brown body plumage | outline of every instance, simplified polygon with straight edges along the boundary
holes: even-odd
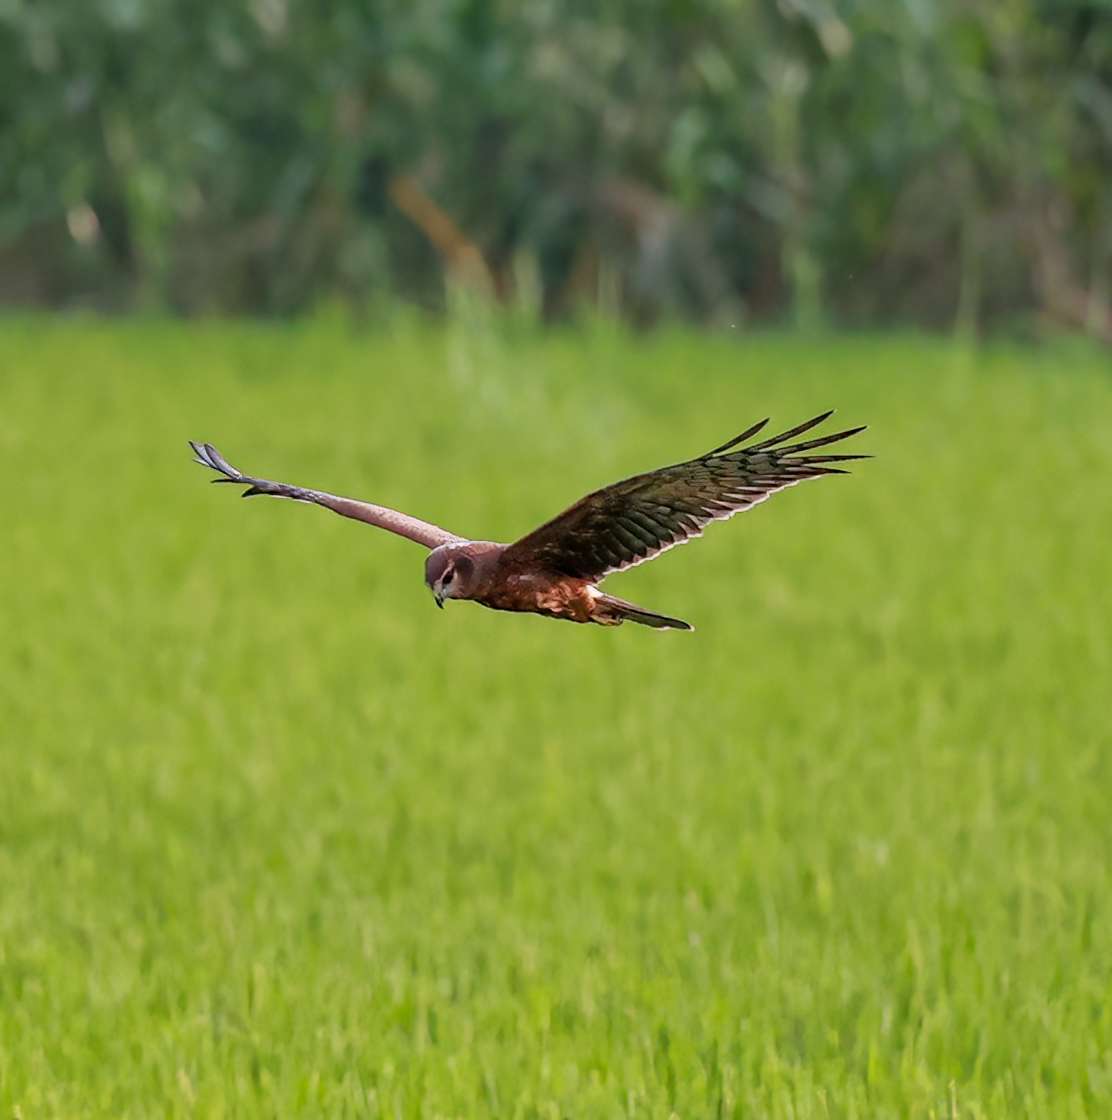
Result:
[[[221,473],[215,481],[246,485],[244,496],[271,495],[315,504],[407,537],[431,549],[426,562],[426,582],[441,607],[445,599],[467,599],[497,610],[534,613],[581,623],[618,625],[627,620],[662,629],[692,629],[688,623],[647,610],[602,592],[596,585],[609,574],[634,566],[699,535],[710,521],[726,519],[762,501],[779,490],[805,480],[845,472],[834,464],[867,456],[805,453],[861,432],[862,426],[790,445],[788,441],[828,419],[829,411],[776,436],[741,447],[765,426],[765,420],[699,458],[632,477],[590,494],[513,544],[469,540],[389,508],[244,475],[229,464],[211,445],[190,442],[198,462]]]

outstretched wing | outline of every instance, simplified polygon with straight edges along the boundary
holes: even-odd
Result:
[[[248,487],[241,496],[270,495],[319,505],[341,515],[380,527],[433,549],[443,544],[464,539],[432,524],[388,508],[326,493],[248,476],[231,466],[211,444],[189,441],[197,462],[218,472],[222,476],[211,481],[218,483],[232,483]]]
[[[695,459],[630,478],[594,492],[509,547],[503,559],[522,566],[534,565],[592,581],[651,559],[668,549],[698,536],[709,522],[728,518],[768,498],[772,493],[808,479],[847,472],[830,464],[869,457],[864,455],[802,453],[840,441],[865,429],[861,426],[795,444],[786,442],[820,424],[832,414],[833,409],[776,436],[740,448],[769,422],[761,421],[727,443]]]

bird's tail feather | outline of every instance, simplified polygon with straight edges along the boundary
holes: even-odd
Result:
[[[601,595],[597,603],[608,618],[619,622],[626,620],[657,629],[671,629],[691,631],[695,628],[686,621],[656,613],[619,598],[608,595]]]

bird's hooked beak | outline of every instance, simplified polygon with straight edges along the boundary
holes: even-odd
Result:
[[[443,609],[443,601],[445,597],[443,588],[440,582],[430,582],[426,581],[426,585],[432,594],[438,608]]]

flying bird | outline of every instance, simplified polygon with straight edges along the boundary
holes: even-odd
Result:
[[[590,493],[549,521],[511,544],[468,539],[391,508],[246,475],[231,465],[211,444],[189,441],[197,462],[220,473],[214,482],[246,486],[242,496],[269,495],[319,505],[340,514],[395,533],[429,548],[424,579],[440,608],[446,599],[469,600],[497,610],[529,612],[576,622],[616,626],[627,620],[658,629],[693,630],[688,622],[651,611],[601,591],[598,584],[610,574],[638,565],[698,536],[711,521],[724,520],[765,500],[773,493],[806,480],[846,472],[835,464],[869,457],[857,454],[805,454],[863,432],[865,425],[794,443],[788,442],[828,420],[833,409],[772,437],[751,443],[769,421],[764,419],[724,444],[696,458],[635,476]]]

